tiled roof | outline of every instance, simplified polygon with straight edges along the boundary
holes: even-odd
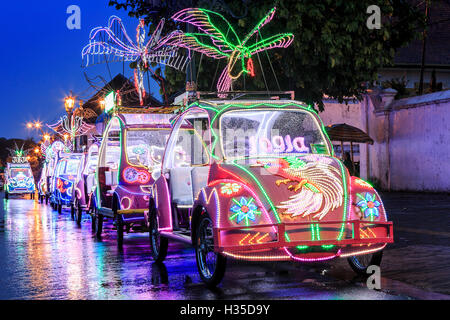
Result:
[[[99,116],[102,112],[99,101],[103,99],[109,92],[119,90],[123,95],[121,96],[122,100],[122,105],[133,106],[139,106],[139,98],[137,93],[135,90],[134,83],[121,74],[118,74],[108,83],[101,89],[91,97],[88,101],[83,104],[83,109],[92,109]],[[161,102],[155,98],[148,94],[147,93],[144,103],[145,106],[160,106]],[[95,121],[96,117],[92,119],[87,119],[87,122],[91,123],[91,122]]]

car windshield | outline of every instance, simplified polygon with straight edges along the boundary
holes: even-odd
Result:
[[[10,171],[11,178],[20,178],[31,177],[32,175],[30,168],[26,168],[26,167],[24,168],[11,168]]]
[[[77,174],[81,159],[79,158],[72,158],[67,160],[66,165],[64,169],[63,174],[70,175],[75,175]]]
[[[87,174],[94,173],[97,167],[98,161],[98,153],[94,153],[96,154],[91,154],[85,168],[84,174]]]
[[[167,129],[153,129],[127,130],[126,135],[126,148],[128,163],[132,165],[141,166],[151,169],[160,165],[162,158],[166,141],[170,132],[168,127]]]
[[[278,156],[289,154],[323,153],[329,154],[328,146],[323,133],[318,122],[309,112],[301,110],[285,110],[262,109],[256,110],[237,110],[224,113],[221,118],[220,123],[221,141],[224,154],[227,160]]]

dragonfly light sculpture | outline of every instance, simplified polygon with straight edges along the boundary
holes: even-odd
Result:
[[[237,79],[243,74],[248,74],[254,77],[254,70],[252,56],[260,52],[274,48],[287,48],[293,41],[294,37],[292,33],[287,33],[279,34],[263,39],[258,39],[259,32],[262,27],[271,21],[275,13],[276,8],[271,9],[266,15],[243,39],[239,38],[236,32],[227,20],[221,15],[217,13],[206,9],[196,8],[188,8],[180,11],[171,18],[178,22],[184,22],[197,27],[200,32],[194,33],[185,33],[178,30],[169,34],[161,43],[181,47],[198,52],[215,59],[228,59],[227,65],[220,75],[217,86],[218,92],[226,92],[230,90],[233,80]],[[226,29],[221,28],[225,25]]]
[[[110,16],[107,27],[97,27],[91,30],[89,40],[89,44],[82,49],[82,57],[88,67],[91,57],[95,64],[95,56],[99,62],[108,61],[121,61],[136,62],[136,66],[134,73],[135,86],[139,96],[140,104],[143,105],[146,94],[144,84],[144,71],[150,70],[149,63],[155,63],[168,66],[180,70],[184,70],[189,57],[178,54],[178,48],[160,45],[161,35],[165,20],[163,19],[159,22],[155,30],[148,41],[146,41],[146,32],[144,20],[140,19],[136,31],[136,43],[134,43],[128,35],[120,18],[116,16]]]

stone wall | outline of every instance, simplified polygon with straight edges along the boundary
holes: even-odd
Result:
[[[372,91],[367,94],[362,101],[349,104],[340,104],[332,100],[324,100],[325,106],[325,111],[319,114],[325,125],[344,123],[354,126],[368,133],[374,141],[374,145],[360,145],[361,177],[373,181],[383,189],[388,190],[400,190],[450,192],[450,148],[447,144],[450,140],[450,90],[399,100],[393,100],[396,90],[388,89],[383,91]]]

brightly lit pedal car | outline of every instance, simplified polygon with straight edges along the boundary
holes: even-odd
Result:
[[[101,237],[103,225],[103,221],[105,217],[113,219],[117,232],[118,245],[122,244],[124,231],[137,230],[145,226],[147,220],[144,214],[148,209],[151,187],[154,181],[152,174],[154,168],[160,168],[163,151],[171,126],[169,121],[173,116],[174,108],[167,108],[157,107],[150,109],[142,109],[121,107],[118,113],[112,117],[103,135],[102,143],[99,150],[95,197],[96,213],[92,216],[97,238]]]
[[[82,223],[81,222],[83,210],[85,210],[88,214],[93,208],[93,201],[94,193],[96,186],[96,182],[95,178],[98,161],[98,152],[99,148],[97,144],[92,144],[89,149],[83,163],[83,167],[75,182],[75,196],[73,200],[73,206],[75,210],[75,219],[78,224]]]
[[[51,206],[61,214],[63,206],[71,208],[71,217],[74,218],[75,212],[75,207],[74,203],[75,199],[75,186],[84,167],[85,155],[82,153],[69,153],[65,154],[61,154],[56,166],[51,187],[52,187],[50,199]]]
[[[7,163],[5,174],[5,182],[4,186],[5,194],[5,198],[8,199],[10,195],[15,194],[21,195],[24,194],[30,194],[30,198],[33,199],[35,190],[35,183],[32,171],[29,163],[27,162],[25,163]]]
[[[39,180],[37,184],[38,195],[40,203],[44,203],[46,196],[48,188],[47,183],[48,166],[47,162],[44,162],[41,172],[41,175]]]
[[[39,186],[39,194],[41,199],[41,203],[45,202],[47,204],[52,194],[54,189],[53,184],[53,178],[55,174],[57,164],[60,157],[60,154],[64,148],[64,144],[60,141],[54,141],[45,151],[45,162],[42,170],[40,179],[38,184]]]
[[[264,261],[294,260],[302,262],[329,260],[338,257],[348,257],[353,270],[363,273],[369,264],[380,264],[382,249],[393,240],[392,222],[388,222],[379,194],[367,183],[355,177],[351,177],[341,161],[336,158],[321,121],[316,113],[303,103],[288,100],[246,101],[197,101],[175,119],[164,155],[161,171],[155,182],[149,212],[150,239],[154,260],[162,262],[167,254],[168,238],[194,244],[198,269],[202,280],[209,286],[217,285],[225,273],[226,257],[238,259]]]

